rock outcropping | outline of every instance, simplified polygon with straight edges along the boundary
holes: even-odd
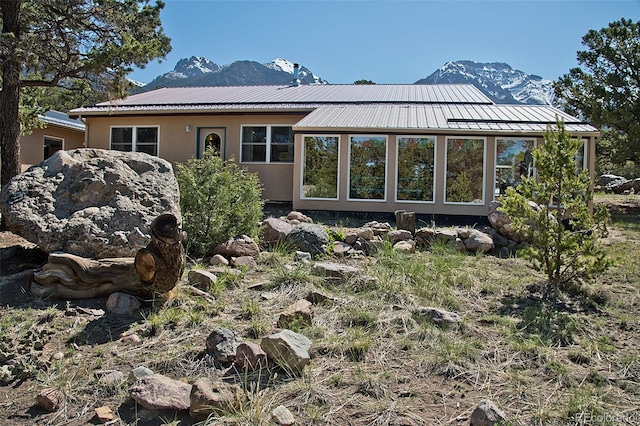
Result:
[[[142,153],[134,153],[93,149],[78,149],[70,151],[59,151],[48,159],[12,179],[2,193],[2,212],[9,230],[36,244],[46,252],[60,251],[88,258],[134,257],[139,248],[146,246],[150,240],[148,229],[154,219],[164,213],[171,213],[181,222],[179,203],[179,189],[170,163],[157,157]]]

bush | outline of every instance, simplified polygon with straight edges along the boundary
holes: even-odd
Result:
[[[264,203],[261,199],[262,187],[256,174],[252,174],[237,165],[234,160],[222,160],[213,149],[208,149],[202,159],[193,158],[185,164],[177,164],[176,175],[180,190],[180,204],[183,220],[183,228],[187,233],[186,250],[190,255],[201,257],[210,254],[216,245],[236,236],[244,234],[255,238],[258,233]]]

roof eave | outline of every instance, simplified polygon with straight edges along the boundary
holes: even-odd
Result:
[[[134,110],[127,108],[114,108],[94,110],[89,109],[85,110],[78,109],[70,111],[70,117],[103,117],[129,115],[131,116],[142,115],[189,115],[214,114],[260,113],[264,114],[273,113],[308,113],[316,109],[312,107],[303,107],[301,108],[237,108],[229,109],[225,108],[199,109],[183,109],[179,108],[165,109],[154,109]]]
[[[511,129],[464,129],[442,128],[385,128],[363,127],[320,127],[298,126],[292,126],[293,132],[300,133],[308,132],[319,133],[385,133],[422,134],[428,133],[441,134],[469,134],[478,135],[499,134],[507,134],[511,135],[516,134],[535,136],[540,136],[544,131]],[[588,135],[598,137],[601,135],[600,131],[581,131],[571,132],[577,135]]]

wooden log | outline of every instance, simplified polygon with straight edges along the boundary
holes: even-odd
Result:
[[[107,296],[114,292],[120,291],[142,296],[149,292],[140,280],[134,266],[134,258],[89,259],[66,253],[50,253],[47,264],[41,270],[34,273],[34,280],[31,284],[30,291],[33,295],[40,297],[50,297],[68,299],[99,297]]]
[[[158,293],[162,294],[173,289],[181,277],[185,266],[184,249],[181,243],[183,236],[175,216],[168,214],[158,216],[151,226],[151,241],[146,248],[139,250],[135,258],[127,258],[89,259],[66,253],[50,253],[47,264],[40,270],[35,272],[30,288],[31,293],[37,296],[69,299],[78,298],[103,297],[115,292],[124,292],[144,297]]]
[[[143,284],[148,285],[151,292],[164,293],[173,289],[184,272],[185,262],[185,253],[182,245],[183,235],[175,216],[170,214],[163,214],[154,220],[151,225],[151,232],[152,240],[147,247],[138,251],[135,258],[135,268]]]
[[[398,230],[406,230],[414,234],[416,230],[416,219],[415,212],[407,212],[404,210],[395,210],[396,225]]]

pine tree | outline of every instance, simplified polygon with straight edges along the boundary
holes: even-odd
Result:
[[[598,238],[605,236],[607,231],[608,214],[604,206],[599,205],[592,214],[591,209],[593,198],[588,172],[576,164],[576,155],[583,143],[580,139],[573,138],[559,119],[555,127],[549,126],[544,135],[545,143],[533,151],[534,162],[538,177],[523,177],[521,183],[515,188],[508,188],[500,209],[510,217],[515,230],[531,238],[531,246],[524,251],[524,256],[530,260],[534,268],[546,273],[545,299],[555,301],[562,291],[569,291],[579,286],[582,280],[604,270],[608,264],[597,244]]]
[[[85,87],[77,82],[89,81],[93,87],[101,87],[113,97],[123,96],[127,87],[126,75],[134,65],[142,67],[151,60],[165,56],[170,51],[170,39],[164,35],[160,21],[160,11],[165,5],[158,0],[154,6],[145,0],[3,0],[0,3],[0,17],[2,28],[0,36],[0,61],[2,89],[0,93],[0,113],[1,185],[5,184],[20,171],[20,161],[18,140],[20,133],[20,103],[25,89],[44,87]]]
[[[603,130],[603,135],[598,141],[598,145],[601,173],[625,168],[640,171],[640,74],[638,70],[640,66],[640,22],[622,18],[597,31],[591,29],[581,40],[586,49],[577,52],[577,59],[580,66],[572,69],[554,83],[554,90],[560,104],[571,114],[583,117],[591,124]]]

